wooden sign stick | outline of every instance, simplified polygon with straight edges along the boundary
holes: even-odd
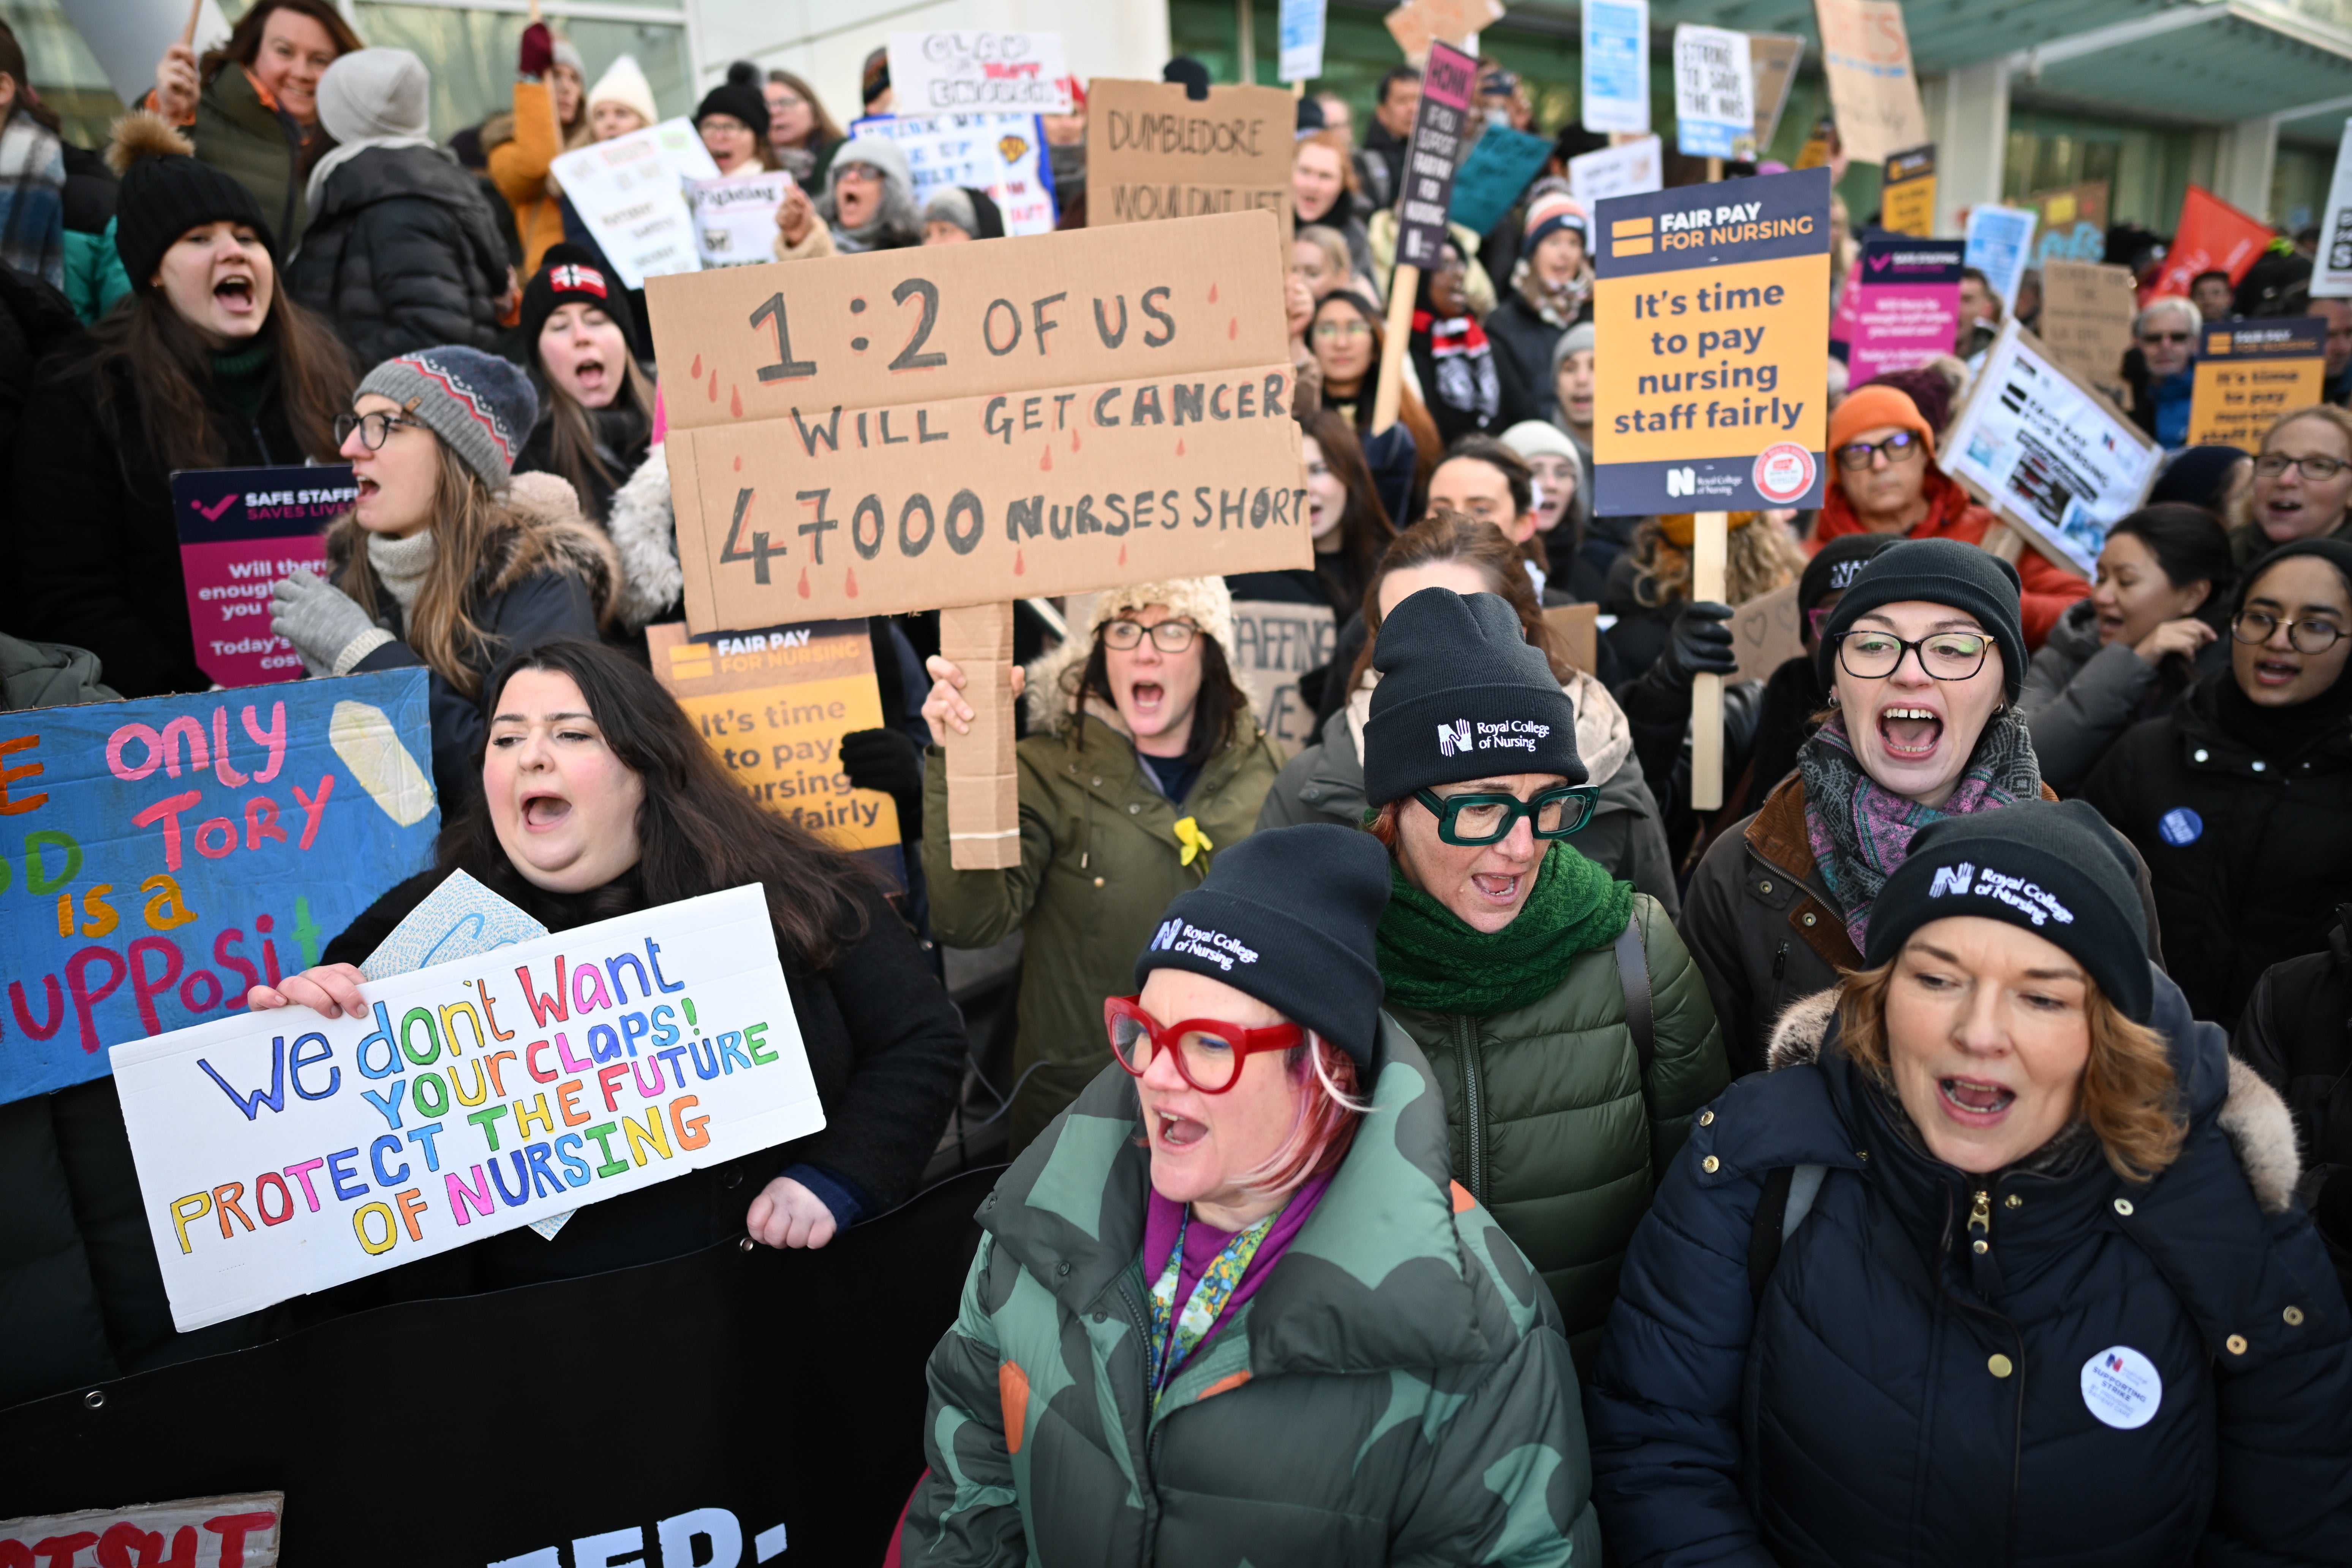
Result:
[[[1697,812],[1713,812],[1723,805],[1723,677],[1704,672],[1694,678],[1692,696],[1692,764],[1690,786],[1691,807]],[[1720,602],[1724,596],[1727,544],[1727,515],[1723,511],[1696,513],[1693,540],[1691,599]]]
[[[940,656],[961,668],[967,680],[961,695],[974,712],[968,733],[959,734],[950,727],[942,738],[946,759],[950,860],[954,869],[1008,868],[1021,864],[1018,784],[1014,757],[1014,697],[1012,690],[1013,606],[1010,602],[943,609],[940,616]]]
[[[1385,430],[1397,420],[1402,389],[1402,369],[1409,349],[1411,324],[1421,270],[1417,266],[1401,262],[1393,268],[1385,328],[1385,345],[1381,363],[1370,431],[1376,435]]]
[[[180,41],[183,47],[193,48],[197,29],[200,24],[202,10],[205,0],[191,0],[189,13]]]

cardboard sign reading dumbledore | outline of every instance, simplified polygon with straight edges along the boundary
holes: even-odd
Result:
[[[429,864],[439,823],[430,781],[427,673],[420,668],[254,689],[0,714],[0,1102],[59,1089],[105,1075],[104,1047],[240,1011],[248,987],[319,963],[324,946],[387,889]]]
[[[175,471],[172,476],[173,518],[179,537],[185,591],[198,665],[217,683],[231,687],[293,680],[302,674],[301,661],[290,644],[270,631],[271,585],[299,566],[324,574],[323,527],[357,498],[349,466],[338,465]]]
[[[2229,445],[2257,452],[2265,431],[2286,410],[2309,407],[2322,401],[2327,321],[2318,317],[2227,321],[2205,327],[2193,375],[2189,439],[2190,445]]]
[[[1204,100],[1192,100],[1181,85],[1097,78],[1090,86],[1087,169],[1087,226],[1093,227],[1260,209],[1278,216],[1277,270],[1286,269],[1293,223],[1292,165],[1296,104],[1291,93],[1272,87],[1215,86]]]
[[[1829,174],[1817,169],[1616,198],[1598,206],[1595,311],[1600,416],[1595,425],[1595,513],[1612,515],[1818,506],[1822,496],[1828,328]]]
[[[825,1123],[779,963],[765,896],[756,884],[635,913],[467,958],[366,984],[369,1017],[328,1019],[300,1007],[230,1017],[113,1049],[114,1068],[145,1211],[177,1327],[184,1331],[437,1253],[815,1131]]]
[[[670,366],[667,448],[688,624],[697,633],[1016,599],[1164,578],[1311,564],[1273,216],[1246,213],[1188,220],[1181,229],[1126,226],[962,246],[923,247],[655,279],[647,293],[656,339]]]

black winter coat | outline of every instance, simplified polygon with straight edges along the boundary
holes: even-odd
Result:
[[[288,268],[287,284],[294,299],[325,317],[354,352],[363,371],[404,352],[449,343],[492,350],[498,337],[498,301],[506,286],[508,254],[499,229],[475,180],[442,152],[421,146],[364,150],[329,174],[301,247]]]
[[[100,657],[106,683],[131,698],[208,689],[212,682],[196,663],[167,473],[152,456],[135,392],[136,378],[127,360],[113,361],[103,373],[119,380],[120,440],[100,417],[94,387],[85,382],[47,378],[25,407],[15,446],[9,510],[23,606],[12,629],[28,637],[85,647]],[[252,421],[215,398],[213,426],[226,438],[222,468],[304,463],[274,380]]]
[[[1551,421],[1557,407],[1555,383],[1551,368],[1552,350],[1565,330],[1548,321],[1514,289],[1484,321],[1484,329],[1494,350],[1501,395],[1495,428],[1499,432],[1526,420]]]
[[[2154,1564],[2342,1563],[2352,1525],[2352,1320],[2308,1216],[2293,1205],[2293,1129],[2277,1098],[2158,975],[2154,1025],[2168,1042],[2189,1122],[2182,1152],[2152,1184],[2126,1184],[2087,1134],[1992,1176],[1969,1176],[1925,1154],[1902,1113],[1835,1047],[1825,993],[1773,1047],[1781,1069],[1738,1082],[1698,1121],[1631,1247],[1587,1405],[1597,1502],[1614,1561],[1626,1564]],[[1818,1195],[1754,1286],[1750,1254],[1770,1172],[1820,1166]],[[2140,1426],[2117,1427],[2090,1402],[2109,1356],[2152,1364],[2161,1386]]]
[[[2315,1220],[2347,1296],[2352,1296],[2352,903],[2338,907],[2330,926],[2326,951],[2283,962],[2264,972],[2253,989],[2232,1037],[2232,1051],[2286,1100],[2307,1164],[2297,1194]]]
[[[2084,784],[2081,795],[2137,847],[2152,876],[2169,966],[2198,1016],[2231,1028],[2261,973],[2281,960],[2322,950],[2333,910],[2352,891],[2352,729],[2337,729],[2294,754],[2265,756],[2222,727],[2219,689],[2231,676],[2225,670],[2190,689],[2171,712],[2127,730]]]

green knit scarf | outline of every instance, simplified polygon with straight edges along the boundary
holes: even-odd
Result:
[[[215,386],[230,405],[247,419],[253,418],[260,407],[273,366],[275,345],[264,339],[241,351],[212,355],[211,363]]]
[[[1518,916],[1501,931],[1488,935],[1474,930],[1435,899],[1412,886],[1392,859],[1392,894],[1377,931],[1378,957],[1389,1003],[1425,1011],[1487,1017],[1534,1004],[1558,987],[1576,955],[1612,945],[1631,919],[1634,889],[1567,845],[1555,842],[1547,853]]]

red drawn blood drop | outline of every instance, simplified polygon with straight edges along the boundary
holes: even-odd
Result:
[[[698,352],[695,356],[689,369],[689,380],[698,380],[701,375],[702,363]]]
[[[1238,339],[1238,321],[1236,316],[1229,320],[1229,329],[1228,332],[1229,340]]]
[[[1218,287],[1213,281],[1208,294],[1208,302],[1214,304],[1218,299]]]
[[[1118,564],[1122,568],[1126,565],[1128,557],[1127,548],[1123,543],[1120,548]]]
[[[1041,469],[1051,470],[1052,467],[1050,444],[1045,448],[1041,460]]]
[[[1074,453],[1080,449],[1080,440],[1078,431],[1074,427],[1071,432],[1071,448]]]
[[[853,599],[858,596],[859,593],[855,574],[854,568],[845,572],[845,596]]]
[[[733,467],[734,470],[740,472],[742,467],[742,457],[739,454],[733,459]]]
[[[1025,552],[1017,547],[1014,572],[1015,575],[1025,575]]]
[[[1176,455],[1181,458],[1185,453],[1185,442],[1180,436],[1176,448]]]
[[[708,396],[709,401],[716,402],[718,394],[719,376],[718,373],[714,367],[710,374],[708,390]]]
[[[734,417],[740,418],[743,416],[744,408],[739,386],[732,386],[730,390],[730,412]]]
[[[801,571],[797,584],[797,595],[804,599],[811,597],[812,593],[807,568],[804,564]]]

